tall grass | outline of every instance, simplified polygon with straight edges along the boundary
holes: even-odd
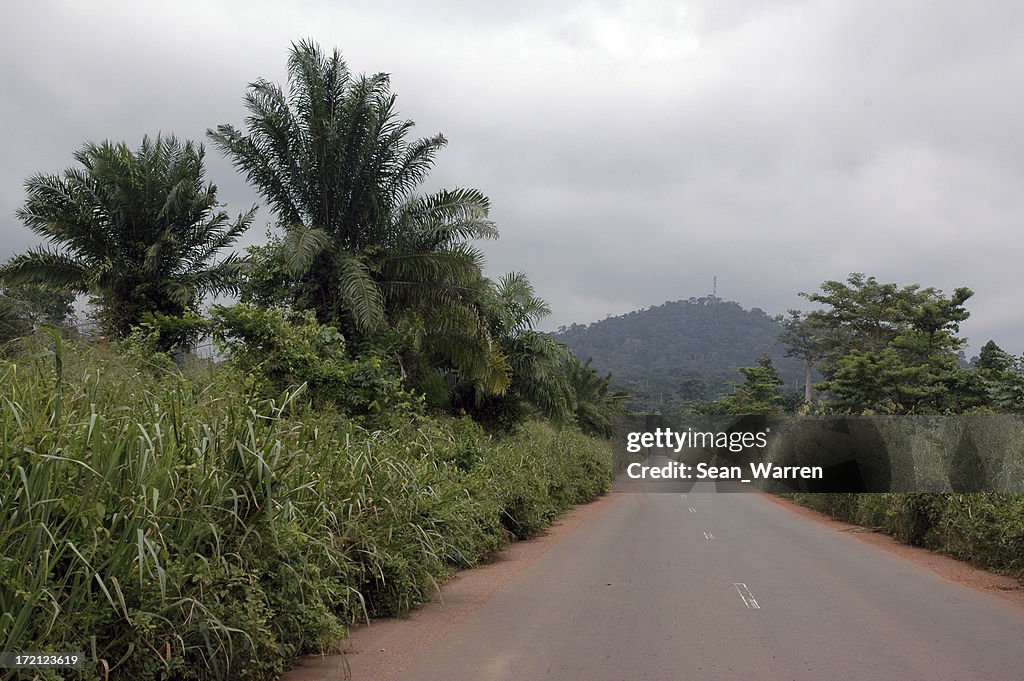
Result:
[[[927,493],[866,493],[862,494],[787,494],[797,502],[844,520],[874,528],[892,535],[903,542],[933,549],[986,568],[1014,576],[1024,581],[1024,496],[1017,494],[991,493],[947,494]]]
[[[294,656],[335,646],[347,625],[370,615],[402,614],[427,599],[434,585],[460,566],[471,566],[500,547],[509,535],[528,536],[544,527],[557,512],[605,491],[611,472],[607,446],[577,433],[532,423],[511,437],[495,441],[466,420],[439,421],[411,415],[392,429],[373,429],[329,410],[311,408],[299,386],[269,400],[245,393],[244,380],[229,370],[208,368],[191,375],[119,356],[101,348],[56,345],[0,365],[0,434],[4,446],[0,471],[0,650],[81,650],[89,660],[84,678],[264,679],[276,677]]]

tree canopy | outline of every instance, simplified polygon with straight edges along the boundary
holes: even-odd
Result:
[[[916,284],[901,287],[892,283],[883,283],[861,273],[853,273],[843,282],[832,280],[824,282],[817,293],[800,293],[806,299],[821,306],[803,316],[791,315],[791,326],[784,338],[794,352],[819,359],[825,379],[819,387],[827,393],[830,407],[840,412],[909,413],[947,413],[977,406],[977,396],[970,384],[971,380],[959,362],[959,351],[966,341],[957,335],[960,324],[970,316],[964,304],[974,293],[968,288],[958,288],[948,297],[937,289]]]
[[[263,293],[276,292],[279,300],[300,308],[315,310],[320,321],[338,324],[350,338],[381,330],[387,313],[410,307],[442,306],[466,309],[465,292],[479,283],[482,257],[467,241],[497,236],[497,230],[488,218],[489,200],[475,189],[443,190],[426,196],[417,193],[433,166],[437,151],[447,143],[441,134],[410,141],[413,122],[399,118],[387,74],[353,76],[337,49],[328,55],[310,40],[293,44],[288,60],[287,94],[280,85],[261,79],[251,83],[243,99],[249,112],[244,133],[227,123],[207,133],[264,198],[275,213],[282,236],[267,255],[273,266],[266,269],[277,281],[264,282]]]
[[[149,313],[177,316],[196,310],[204,295],[236,291],[242,262],[233,252],[218,260],[217,253],[232,244],[249,227],[255,208],[232,219],[220,208],[215,185],[205,182],[204,149],[190,142],[161,136],[145,139],[135,153],[124,143],[85,144],[74,156],[81,168],[69,168],[60,175],[35,175],[26,181],[27,200],[17,214],[25,225],[54,244],[13,257],[0,271],[6,285],[38,284],[75,293],[87,293],[98,306],[98,317],[106,333],[123,337]]]
[[[270,205],[277,219],[278,235],[266,246],[253,249],[253,277],[242,299],[263,304],[314,310],[320,322],[338,327],[354,349],[390,337],[404,354],[419,354],[411,363],[454,374],[454,382],[466,382],[491,395],[508,388],[511,369],[491,336],[484,304],[489,285],[482,274],[483,257],[470,241],[497,237],[497,230],[489,218],[489,200],[476,189],[458,188],[427,194],[418,193],[446,140],[442,135],[410,140],[413,122],[399,117],[387,74],[353,76],[337,49],[328,54],[309,40],[293,44],[288,60],[288,89],[263,79],[252,82],[243,98],[248,112],[244,132],[226,123],[207,133],[214,144],[224,152]]]
[[[784,382],[779,376],[769,355],[763,353],[758,359],[756,366],[740,368],[739,372],[744,378],[743,383],[733,383],[734,392],[717,400],[710,405],[710,411],[744,415],[757,414],[770,414],[779,410],[784,400],[781,388]]]

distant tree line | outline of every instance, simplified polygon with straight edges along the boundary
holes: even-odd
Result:
[[[808,312],[792,310],[778,321],[785,327],[781,338],[788,348],[788,354],[803,361],[807,378],[800,400],[788,399],[779,391],[782,383],[767,357],[762,357],[758,367],[740,370],[745,380],[734,393],[711,404],[713,409],[742,413],[775,411],[787,404],[791,410],[854,414],[910,414],[927,415],[982,412],[1024,413],[1024,358],[1007,353],[990,339],[971,362],[965,362],[962,349],[967,340],[959,336],[960,324],[970,316],[965,304],[974,294],[969,288],[958,288],[949,296],[934,288],[881,282],[862,273],[853,273],[844,281],[825,281],[818,292],[800,294],[820,307]],[[824,379],[812,385],[811,372],[819,372]]]
[[[1020,413],[1024,408],[1024,358],[1007,353],[990,340],[970,363],[962,353],[967,341],[959,335],[960,325],[970,315],[965,305],[974,293],[961,287],[948,296],[931,286],[886,284],[862,273],[852,273],[844,281],[825,281],[817,292],[799,294],[815,306],[812,311],[793,310],[773,318],[757,308],[747,311],[736,303],[711,296],[672,302],[585,325],[564,326],[553,336],[602,369],[612,371],[616,387],[631,392],[630,410],[666,414],[685,412],[767,413],[776,412],[875,414],[940,414],[985,411]]]

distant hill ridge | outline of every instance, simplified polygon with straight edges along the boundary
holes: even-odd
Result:
[[[616,389],[629,391],[634,397],[630,407],[635,410],[667,413],[694,401],[712,399],[731,391],[730,382],[740,382],[739,368],[754,365],[761,354],[768,353],[790,390],[802,381],[803,371],[800,361],[785,356],[785,347],[777,341],[782,327],[760,308],[745,309],[736,302],[708,296],[670,302],[584,325],[575,324],[561,328],[552,336],[573,350],[582,361],[591,358],[599,372],[611,372]]]

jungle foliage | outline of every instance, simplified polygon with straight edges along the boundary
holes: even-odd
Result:
[[[246,90],[244,126],[219,125],[208,134],[262,197],[276,221],[268,240],[242,254],[229,251],[252,221],[255,208],[230,219],[205,175],[205,148],[170,136],[146,137],[135,151],[123,142],[86,143],[63,174],[30,177],[20,219],[50,244],[16,256],[0,268],[0,429],[3,435],[0,492],[0,649],[85,651],[84,679],[273,679],[300,654],[336,650],[346,626],[371,616],[405,614],[457,568],[475,565],[513,538],[527,538],[544,528],[558,512],[604,493],[611,478],[610,426],[622,414],[622,399],[594,369],[535,327],[550,311],[523,272],[489,279],[474,241],[497,238],[486,195],[468,187],[421,193],[444,137],[411,138],[413,123],[400,117],[387,75],[354,76],[339,55],[304,41],[291,46],[286,88],[258,79]],[[76,296],[88,296],[100,333],[72,333],[68,323]],[[227,294],[241,298],[203,309],[206,297]]]
[[[291,327],[276,317],[269,320],[224,318],[226,336],[263,359],[233,357],[229,364],[197,363],[182,372],[167,356],[51,337],[22,344],[17,357],[0,363],[0,430],[5,440],[0,478],[0,552],[13,559],[0,562],[0,643],[13,650],[74,650],[86,653],[85,679],[273,679],[299,654],[336,650],[345,627],[368,616],[401,615],[419,604],[456,568],[475,565],[514,537],[525,538],[544,528],[558,512],[605,492],[610,481],[609,443],[534,420],[497,439],[470,419],[426,417],[414,397],[389,390],[398,378],[372,359],[349,360],[344,354],[319,357],[318,344],[331,342],[331,334],[311,320]]]

